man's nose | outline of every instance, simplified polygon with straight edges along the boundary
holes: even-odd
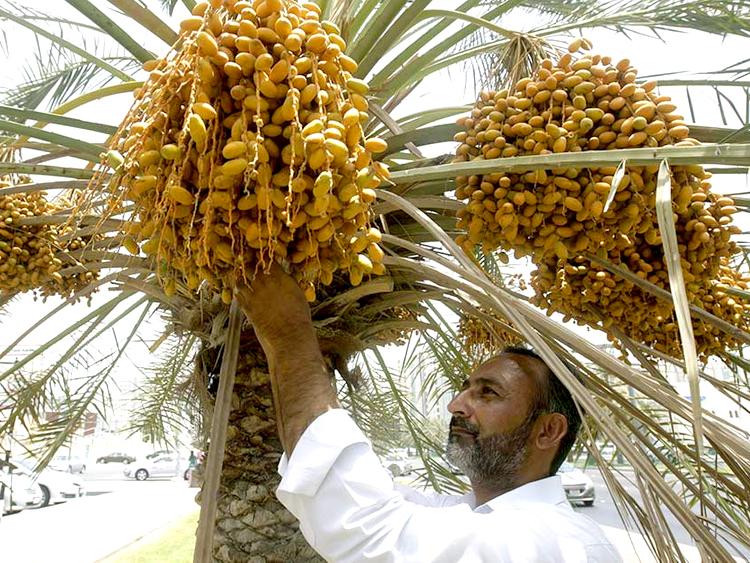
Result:
[[[469,417],[471,414],[471,410],[469,402],[467,399],[467,390],[463,390],[456,395],[450,402],[448,405],[448,410],[452,415],[464,417]]]

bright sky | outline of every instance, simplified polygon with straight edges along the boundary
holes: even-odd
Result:
[[[662,39],[636,36],[632,38],[606,30],[585,33],[594,42],[594,52],[611,55],[616,59],[627,57],[645,75],[670,72],[701,73],[724,68],[747,57],[747,41],[732,37],[724,39],[699,32],[664,33]],[[468,81],[462,68],[454,67],[450,71],[428,78],[402,105],[396,115],[411,114],[428,107],[442,107],[466,104],[473,101],[475,93],[465,87]],[[19,70],[33,53],[32,35],[11,22],[1,22],[0,29],[13,47],[0,69],[0,85],[19,81]],[[56,301],[51,299],[47,304],[35,303],[29,296],[22,296],[7,309],[0,346],[7,346],[14,336],[45,314]],[[133,98],[126,95],[91,104],[72,112],[69,116],[113,124],[124,114]],[[23,342],[25,348],[35,348],[65,326],[91,311],[83,303],[69,308],[50,325]],[[693,101],[698,110],[698,120],[703,124],[724,126],[715,107],[715,94],[706,88],[692,90]],[[137,378],[137,370],[133,363],[145,367],[150,358],[145,348],[140,345],[118,369],[116,377],[125,386]],[[724,192],[741,192],[750,190],[747,177],[717,177],[715,184],[718,190]],[[507,28],[527,28],[537,23],[536,18],[526,15],[518,15],[501,22]],[[63,3],[45,3],[44,10],[67,15],[73,19],[82,20],[82,16]],[[149,34],[139,31],[137,40],[160,54],[164,44]],[[153,340],[161,333],[162,327],[158,319],[153,319],[149,328],[140,336],[145,340]],[[684,92],[672,88],[664,91],[672,95],[687,116],[687,102]],[[111,335],[98,344],[101,349],[110,349],[115,337]],[[94,305],[99,304],[113,295],[105,291],[94,297]],[[741,90],[734,99],[744,111],[747,103]],[[459,1],[441,0],[436,7],[456,7]],[[176,21],[185,15],[184,7],[178,2]],[[740,127],[740,122],[734,117],[727,126]],[[125,335],[122,329],[116,336],[121,342]],[[158,2],[149,1],[156,12]],[[76,37],[71,34],[65,38],[75,42]],[[66,128],[51,128],[64,133]],[[443,146],[435,152],[445,152]]]

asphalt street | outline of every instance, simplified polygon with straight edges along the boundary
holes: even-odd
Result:
[[[623,544],[621,551],[625,552],[634,551],[638,553],[645,551],[645,545],[640,537],[634,537],[633,545],[638,547],[628,551],[630,540],[625,534],[625,527],[602,477],[597,470],[590,469],[586,472],[593,479],[597,493],[597,500],[592,507],[577,507],[576,510],[587,515],[604,527],[605,532],[610,532],[611,537],[617,537],[621,539]],[[689,560],[699,562],[700,558],[689,533],[669,511],[663,508],[662,512],[672,534],[683,549]],[[633,481],[633,473],[624,470],[618,477],[618,481],[622,484],[626,491],[636,499],[640,501],[641,496],[637,487]],[[736,556],[737,561],[750,561],[750,551],[740,549],[736,542],[725,542],[724,543],[730,553]],[[649,561],[654,559],[632,559],[640,561]],[[693,511],[699,510],[694,506]],[[642,502],[638,504],[643,507]]]
[[[600,473],[589,468],[586,473],[591,477],[595,485],[597,499],[592,507],[575,507],[576,510],[588,516],[602,526],[607,526],[620,529],[625,529],[622,519]],[[678,543],[688,544],[692,543],[691,536],[671,513],[665,511],[665,518]],[[626,472],[619,480],[628,493],[639,499],[640,495],[637,486],[630,480],[633,475]]]

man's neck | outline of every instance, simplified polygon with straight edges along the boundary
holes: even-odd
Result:
[[[480,486],[472,486],[473,490],[476,506],[480,506],[516,487],[512,487],[499,489],[493,488],[487,488]]]

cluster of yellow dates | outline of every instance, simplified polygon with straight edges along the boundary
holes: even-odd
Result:
[[[611,194],[616,167],[558,168],[521,173],[495,173],[457,178],[456,196],[467,204],[459,213],[459,227],[466,233],[457,239],[469,252],[478,244],[486,251],[512,249],[517,257],[530,256],[538,269],[531,273],[536,303],[551,312],[559,312],[582,323],[613,325],[635,340],[676,356],[681,352],[672,306],[584,257],[584,253],[595,254],[660,287],[670,288],[655,207],[658,166],[629,166]],[[655,93],[655,82],[637,83],[637,72],[626,59],[614,64],[610,57],[579,53],[592,47],[587,41],[578,39],[558,61],[544,60],[533,76],[521,80],[510,90],[482,93],[470,116],[458,120],[465,130],[457,134],[457,162],[523,156],[627,148],[697,145],[669,97]],[[744,330],[750,329],[750,304],[732,295],[731,288],[747,290],[750,280],[729,267],[736,248],[729,236],[740,231],[731,221],[736,209],[731,198],[712,193],[708,174],[700,165],[671,166],[674,217],[689,301]],[[737,344],[711,324],[696,322],[694,327],[699,354],[706,356]]]
[[[56,224],[46,221],[34,223],[34,218],[47,218],[69,206],[68,200],[64,198],[54,202],[49,201],[44,191],[25,191],[0,195],[0,294],[8,295],[37,289],[43,296],[56,295],[67,296],[93,281],[97,275],[95,271],[83,271],[63,276],[64,268],[80,264],[83,257],[76,261],[71,255],[84,247],[85,241],[81,238],[72,235],[72,228],[63,224]],[[16,178],[0,177],[0,189],[23,185],[31,181],[26,177]]]
[[[115,205],[134,201],[134,221],[123,244],[129,251],[153,256],[164,266],[161,275],[166,294],[173,294],[179,281],[192,291],[206,283],[230,302],[233,282],[249,278],[275,261],[285,261],[310,301],[315,300],[317,283],[330,284],[336,271],[346,272],[352,285],[359,285],[365,276],[384,273],[380,231],[370,225],[370,208],[376,197],[375,189],[388,175],[388,168],[372,157],[388,147],[380,138],[364,139],[363,126],[368,120],[367,83],[353,77],[358,64],[345,54],[346,45],[334,23],[320,20],[320,9],[316,3],[287,0],[223,1],[199,2],[181,26],[182,33],[174,54],[144,65],[151,77],[137,93],[136,103],[123,124],[110,156],[122,157]]]
[[[483,319],[476,315],[463,314],[459,317],[458,333],[461,338],[462,345],[474,361],[488,354],[493,355],[504,348],[522,344],[522,339],[512,329],[512,325],[508,321],[493,314],[489,314],[484,311],[479,311],[493,320]]]

